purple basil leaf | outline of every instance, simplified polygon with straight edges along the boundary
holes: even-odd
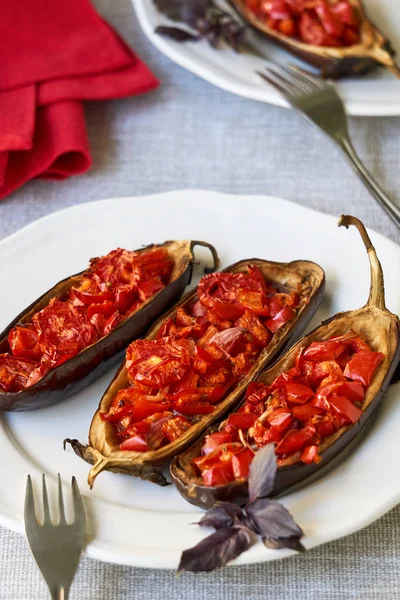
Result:
[[[235,520],[239,520],[244,516],[242,509],[235,504],[228,502],[222,502],[215,505],[205,513],[205,514],[201,519],[198,524],[205,527],[213,527],[216,529],[228,528],[232,526]]]
[[[178,572],[188,571],[197,572],[206,571],[204,572],[212,571],[223,566],[251,547],[257,539],[253,532],[246,528],[240,527],[234,527],[226,529],[218,529],[216,532],[204,539],[198,544],[192,548],[182,552],[180,563],[178,568]]]
[[[186,23],[192,27],[197,29],[202,21],[207,19],[207,12],[210,6],[210,0],[186,0],[183,7],[181,11],[181,19]]]
[[[255,532],[264,537],[276,540],[283,540],[287,538],[299,538],[303,535],[303,531],[295,522],[287,509],[281,504],[277,502],[262,498],[249,503],[246,507],[246,511],[251,518],[255,526]]]
[[[187,22],[188,23],[205,15],[206,11],[209,6],[209,0],[154,0],[155,5],[159,11],[167,16],[171,20]]]
[[[303,546],[298,537],[293,537],[291,538],[278,539],[268,538],[263,538],[263,542],[265,546],[272,549],[276,549],[287,548],[300,552],[304,552],[305,550],[304,546]]]
[[[250,467],[249,484],[249,504],[258,499],[267,497],[273,488],[277,469],[274,444],[269,444],[257,451]]]
[[[159,26],[155,29],[155,33],[156,33],[164,37],[167,37],[174,40],[174,41],[179,42],[194,41],[199,39],[197,35],[192,34],[185,30],[175,27],[163,26]]]

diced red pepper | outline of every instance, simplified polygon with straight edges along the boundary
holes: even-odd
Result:
[[[318,4],[316,5],[315,10],[320,19],[323,26],[328,35],[338,39],[342,36],[344,29],[343,24],[336,14],[332,12],[329,4],[324,0],[319,0]]]
[[[354,381],[352,382],[346,382],[340,383],[337,389],[337,394],[342,395],[346,397],[353,402],[363,402],[365,394],[364,386],[359,382]]]
[[[311,398],[314,396],[314,392],[311,388],[301,384],[294,381],[288,381],[283,385],[286,395],[287,399],[290,403],[299,404],[303,404],[307,402]]]
[[[321,457],[318,453],[318,447],[315,445],[310,445],[312,446],[307,446],[303,451],[301,457],[302,462],[306,464],[317,463],[321,462]]]
[[[242,448],[244,449],[233,455],[232,460],[232,464],[233,474],[235,479],[248,478],[249,475],[250,465],[254,457],[254,453],[248,448]]]
[[[252,426],[258,417],[256,414],[249,412],[239,412],[235,413],[231,413],[228,418],[228,424],[232,425],[240,429],[244,429],[246,430]]]
[[[162,427],[162,432],[169,442],[171,442],[177,439],[191,427],[191,425],[184,417],[177,416],[168,420]]]
[[[353,8],[348,0],[340,0],[331,6],[331,10],[343,24],[344,24],[356,27],[358,24],[358,20],[353,9]]]
[[[302,449],[307,443],[314,435],[316,431],[313,425],[307,424],[303,429],[297,430],[289,430],[283,438],[276,448],[276,454],[281,455],[290,455]]]
[[[271,412],[267,419],[271,426],[279,432],[286,430],[292,421],[293,419],[291,411],[284,408],[277,408]]]
[[[360,35],[356,30],[351,27],[345,27],[342,38],[345,44],[345,45],[350,46],[358,44],[360,41]]]
[[[336,430],[334,422],[332,416],[329,414],[325,417],[319,422],[315,424],[316,430],[319,435],[323,438],[327,437],[333,434]]]
[[[272,333],[276,333],[279,329],[294,318],[296,313],[290,306],[284,306],[275,316],[265,321],[265,325]]]
[[[295,21],[293,19],[289,18],[290,19],[285,19],[280,21],[279,24],[279,30],[282,34],[287,36],[290,37],[295,37],[297,32],[297,29]]]
[[[347,398],[343,396],[335,396],[330,399],[330,403],[333,408],[338,412],[348,418],[352,423],[356,423],[360,418],[363,412],[356,405]]]
[[[348,362],[344,371],[344,375],[349,378],[360,382],[368,387],[372,380],[376,370],[383,360],[384,356],[382,353],[369,351],[360,351]]]
[[[215,407],[206,402],[199,402],[187,403],[183,400],[178,400],[173,402],[173,406],[176,411],[185,415],[191,416],[201,414],[210,414],[215,411]]]
[[[229,443],[233,441],[233,435],[227,433],[223,431],[220,431],[206,436],[206,440],[202,448],[203,455],[206,455],[216,450],[221,445]]]
[[[166,411],[171,406],[167,403],[150,402],[143,399],[137,399],[134,404],[131,410],[132,421],[134,422],[143,420],[147,417],[154,414]]]
[[[225,302],[221,300],[215,299],[213,305],[214,310],[222,319],[226,319],[231,321],[235,321],[241,317],[245,311],[245,307]]]
[[[329,361],[334,360],[345,350],[345,346],[343,342],[339,340],[330,340],[323,342],[312,342],[304,352],[303,357],[308,360],[315,361]]]
[[[258,316],[269,316],[269,308],[266,302],[266,297],[264,293],[258,291],[250,290],[239,290],[237,294],[237,301],[246,309],[248,309],[255,313]]]
[[[342,381],[345,379],[341,368],[335,360],[328,360],[314,363],[314,377],[320,381],[325,378],[329,377],[331,381]]]
[[[311,403],[306,403],[306,404],[295,406],[292,409],[293,418],[297,419],[301,421],[306,422],[311,419],[315,416],[323,413],[322,409],[318,408],[318,407]]]
[[[212,486],[223,485],[232,482],[234,479],[233,469],[231,463],[219,463],[219,464],[203,471],[202,473],[203,481],[206,486]]]

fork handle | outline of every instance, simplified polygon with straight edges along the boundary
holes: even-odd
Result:
[[[67,590],[62,586],[58,586],[55,588],[49,588],[50,593],[52,600],[68,600],[69,592],[68,588]]]
[[[343,137],[338,143],[339,148],[354,170],[367,188],[374,197],[390,217],[395,224],[400,228],[400,207],[393,202],[378,185],[363,164],[356,152],[350,141],[347,137]]]

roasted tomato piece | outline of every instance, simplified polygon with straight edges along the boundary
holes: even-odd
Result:
[[[136,283],[130,285],[126,285],[117,289],[114,299],[115,304],[121,314],[124,314],[132,305],[138,298],[138,289]]]
[[[116,311],[116,307],[114,303],[110,301],[108,301],[98,304],[91,304],[87,310],[87,314],[90,320],[95,314],[100,314],[107,318],[114,314]]]
[[[13,356],[20,358],[27,358],[36,361],[41,360],[42,353],[38,343],[38,333],[33,324],[29,324],[25,325],[18,325],[13,328],[8,336],[8,340]]]
[[[190,362],[190,356],[193,346],[189,341],[183,340],[172,340],[169,338],[164,338],[160,340],[136,340],[128,347],[126,355],[126,367],[131,381],[138,381],[154,387],[161,387],[178,381],[183,377]]]
[[[153,296],[165,287],[160,278],[156,276],[155,278],[145,281],[137,283],[137,287],[140,299],[144,302]]]
[[[106,335],[110,333],[117,326],[121,320],[121,318],[120,313],[117,311],[114,313],[106,319],[104,323],[103,334]]]
[[[23,360],[12,356],[8,354],[0,354],[0,389],[5,392],[17,392],[26,387],[30,376],[37,367],[38,363],[27,359]]]
[[[95,329],[82,308],[74,306],[71,302],[62,302],[55,298],[50,301],[48,306],[33,316],[33,322],[38,332],[39,338],[39,346],[45,357],[52,362],[53,366],[60,364],[96,341],[97,337]]]

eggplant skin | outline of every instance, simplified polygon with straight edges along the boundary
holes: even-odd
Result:
[[[325,286],[325,273],[318,264],[308,261],[296,261],[289,263],[280,263],[253,258],[240,261],[226,268],[224,272],[243,272],[252,264],[259,266],[266,279],[274,283],[279,288],[296,292],[301,284],[300,301],[300,309],[294,320],[288,323],[277,332],[251,369],[234,390],[217,406],[213,414],[206,415],[175,441],[157,450],[144,452],[124,451],[120,450],[112,423],[103,421],[99,413],[107,412],[110,404],[118,391],[128,385],[128,381],[124,361],[101,399],[98,409],[93,418],[89,432],[89,444],[85,446],[74,440],[66,440],[72,447],[78,456],[93,465],[88,477],[89,486],[92,487],[95,479],[104,470],[122,472],[164,485],[168,484],[161,471],[168,466],[175,457],[186,450],[216,422],[220,420],[226,413],[236,408],[248,384],[297,339],[312,318],[322,299]],[[179,307],[195,299],[196,289],[186,295],[167,313],[160,318],[146,335],[146,339],[155,339],[164,320],[172,316]]]
[[[375,394],[364,411],[358,422],[351,426],[342,428],[335,436],[336,439],[321,452],[321,463],[304,464],[298,460],[292,464],[278,468],[274,486],[270,497],[281,496],[294,491],[311,483],[322,476],[343,461],[350,452],[358,445],[374,420],[378,415],[382,400],[392,380],[400,360],[400,328],[398,319],[392,315],[391,345],[394,349],[392,353],[389,366]],[[248,500],[248,485],[247,480],[239,480],[223,485],[213,487],[202,485],[201,480],[196,474],[191,462],[199,453],[205,437],[203,437],[187,451],[174,459],[170,468],[171,477],[181,495],[190,503],[205,509],[212,507],[217,501],[228,501],[243,504]],[[318,333],[320,329],[334,325],[336,320],[340,322],[348,321],[350,329],[354,317],[366,309],[356,310],[336,316],[324,323],[296,344],[291,350],[269,369],[257,378],[262,381],[271,371],[275,375],[289,367],[294,361],[294,357],[300,347],[320,339],[326,339],[330,336],[321,337]],[[372,322],[379,315],[375,313],[371,318]],[[278,368],[281,361],[285,368],[280,370]],[[286,359],[286,355],[291,355],[292,359]],[[208,433],[217,430],[213,427]],[[340,332],[340,327],[335,334]],[[370,387],[374,386],[374,380]]]
[[[95,381],[111,368],[120,362],[127,346],[135,338],[139,336],[166,310],[180,297],[191,279],[193,263],[193,248],[197,245],[205,245],[211,250],[214,260],[214,268],[206,270],[211,272],[218,267],[219,260],[214,248],[205,242],[185,241],[168,241],[163,244],[146,246],[136,252],[144,252],[155,247],[166,247],[174,261],[174,267],[170,283],[163,289],[145,303],[134,313],[122,321],[112,332],[67,361],[50,371],[35,384],[16,393],[5,393],[0,391],[0,411],[28,411],[43,408],[58,402],[83,389]],[[9,352],[7,336],[15,324],[28,322],[35,313],[45,307],[52,297],[61,297],[74,285],[79,281],[84,271],[61,281],[49,290],[16,317],[0,335],[0,353]]]
[[[360,42],[354,45],[340,48],[334,47],[314,46],[282,34],[268,27],[265,22],[261,21],[248,9],[244,0],[229,0],[232,6],[241,17],[245,19],[248,24],[262,34],[272,42],[277,44],[297,57],[318,68],[322,77],[336,79],[347,76],[357,76],[365,74],[380,65],[388,68],[398,74],[398,69],[394,61],[396,53],[387,39],[369,19],[361,0],[350,0],[352,7],[359,14],[360,22]]]

